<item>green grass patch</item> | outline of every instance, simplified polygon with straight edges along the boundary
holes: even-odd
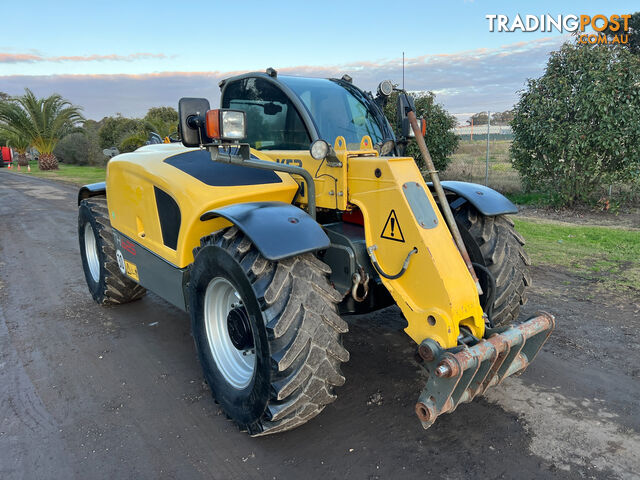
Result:
[[[41,171],[38,167],[36,162],[31,162],[31,172],[27,172],[26,168],[22,168],[20,174],[31,175],[37,177],[68,182],[78,185],[82,185],[104,181],[106,174],[106,169],[102,167],[84,166],[59,164],[59,170]]]
[[[534,264],[561,265],[588,278],[595,278],[604,288],[621,293],[632,291],[640,292],[640,230],[632,230],[620,228],[570,225],[557,222],[515,219],[516,228],[524,237],[527,243],[525,247]]]

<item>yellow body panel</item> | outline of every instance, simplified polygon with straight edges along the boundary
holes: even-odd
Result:
[[[366,136],[362,139],[360,150],[347,151],[344,137],[338,137],[333,145],[336,155],[341,164],[337,166],[330,166],[326,160],[317,160],[313,158],[308,150],[301,151],[279,150],[267,150],[260,152],[271,160],[281,163],[301,167],[311,173],[315,180],[316,196],[316,207],[344,211],[349,209],[348,202],[348,187],[347,183],[348,157],[353,155],[368,156],[377,156],[377,152],[373,149],[370,137]],[[305,188],[304,194],[299,196],[296,200],[300,205],[308,205],[308,193]]]
[[[358,206],[363,213],[367,246],[376,245],[375,253],[381,267],[386,273],[393,274],[399,272],[409,252],[416,246],[419,252],[411,256],[407,271],[400,278],[393,280],[382,278],[383,283],[392,295],[408,322],[406,332],[417,344],[426,338],[432,338],[445,348],[456,346],[460,325],[466,325],[474,335],[481,338],[484,332],[484,319],[475,284],[464,263],[445,222],[416,165],[412,158],[350,156],[348,174],[349,202]],[[418,183],[424,190],[438,221],[434,228],[424,228],[418,225],[402,187],[408,182]],[[405,242],[382,237],[389,237],[387,222],[390,218],[392,209]],[[377,169],[381,170],[379,179],[374,173]]]
[[[110,161],[107,168],[107,197],[110,219],[113,227],[177,267],[183,268],[193,262],[193,248],[200,245],[201,238],[230,224],[222,218],[202,222],[199,217],[206,211],[229,204],[259,201],[279,201],[291,203],[299,185],[288,175],[278,173],[283,183],[237,186],[210,186],[164,161],[168,157],[193,150],[176,143],[145,146],[132,153],[119,155]],[[156,205],[154,186],[159,187],[174,198],[181,210],[181,222],[176,251],[164,245]],[[251,152],[260,158],[267,159],[257,151]]]

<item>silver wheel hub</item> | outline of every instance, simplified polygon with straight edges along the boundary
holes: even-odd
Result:
[[[97,246],[97,243],[93,228],[90,222],[86,222],[84,230],[84,237],[85,253],[87,262],[91,276],[96,283],[98,283],[100,278],[100,264]]]
[[[220,277],[215,277],[208,285],[205,293],[204,304],[204,320],[209,348],[219,370],[229,384],[236,389],[243,389],[251,382],[255,369],[255,348],[248,315],[241,297],[234,286],[227,279]]]

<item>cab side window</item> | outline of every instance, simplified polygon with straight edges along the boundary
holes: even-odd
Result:
[[[247,130],[247,142],[254,148],[260,150],[308,150],[311,140],[305,126],[295,106],[277,86],[264,79],[258,78],[247,78],[231,83],[226,87],[221,107],[239,110],[246,112]]]

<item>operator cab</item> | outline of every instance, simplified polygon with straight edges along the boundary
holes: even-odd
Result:
[[[278,76],[271,69],[271,74],[253,73],[231,78],[222,84],[221,109],[243,110],[246,114],[247,136],[245,141],[258,150],[307,150],[312,142],[321,138],[332,145],[339,135],[345,138],[348,149],[358,149],[363,136],[368,135],[375,145],[381,145],[388,140],[395,140],[393,132],[381,109],[373,100],[372,96],[363,92],[349,82],[341,79],[308,78],[291,76]]]

